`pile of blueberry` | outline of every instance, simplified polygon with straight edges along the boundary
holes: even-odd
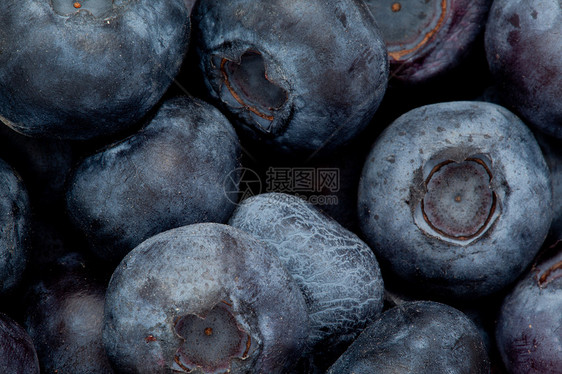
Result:
[[[1,0],[0,13],[0,372],[77,374],[162,373],[366,374],[371,373],[562,374],[562,59],[562,1],[553,0]]]

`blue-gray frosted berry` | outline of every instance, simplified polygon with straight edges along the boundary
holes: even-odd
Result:
[[[409,289],[427,296],[439,298],[469,299],[489,295],[504,288],[515,280],[531,262],[546,238],[552,218],[552,190],[549,170],[536,140],[522,121],[503,107],[482,102],[451,102],[430,105],[415,109],[399,117],[377,138],[366,161],[360,182],[358,204],[361,230],[382,264],[382,269],[395,279],[402,281]]]
[[[106,295],[103,336],[104,345],[115,370],[121,373],[215,373],[219,372],[246,373],[288,373],[295,365],[306,345],[309,327],[305,301],[299,289],[280,261],[260,242],[248,234],[230,226],[213,223],[203,223],[176,228],[157,235],[143,242],[128,254],[113,273]]]
[[[310,153],[320,149],[327,151],[347,143],[366,127],[377,109],[385,91],[388,77],[388,64],[385,46],[371,13],[363,2],[352,0],[337,1],[329,0],[264,0],[260,1],[240,0],[226,2],[217,0],[204,0],[196,3],[193,10],[193,45],[197,54],[207,94],[226,112],[230,114],[237,129],[246,137],[277,151]]]
[[[65,1],[5,0],[0,3],[0,47],[0,120],[16,131],[32,136],[72,139],[88,139],[117,133],[131,127],[145,116],[160,100],[178,72],[187,50],[190,32],[189,9],[185,0],[93,0]]]
[[[469,374],[489,374],[490,364],[483,342],[475,325],[468,317],[458,310],[448,305],[426,301],[404,303],[387,311],[376,321],[366,328],[356,340],[328,371],[327,374],[370,374],[374,373],[389,374],[393,373],[440,374],[458,373]]]
[[[171,228],[199,222],[227,222],[235,206],[225,191],[237,191],[240,148],[238,138],[230,122],[215,108],[204,102],[186,97],[180,97],[166,101],[149,124],[136,134],[85,159],[77,168],[70,182],[67,194],[67,208],[72,221],[86,234],[95,253],[104,259],[117,262],[129,251],[148,237]]]

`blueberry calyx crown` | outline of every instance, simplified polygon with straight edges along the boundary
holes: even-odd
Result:
[[[371,1],[371,3],[376,11],[377,17],[377,21],[382,24],[381,30],[388,49],[388,54],[393,61],[401,61],[409,58],[430,43],[438,32],[442,29],[446,22],[446,17],[450,7],[448,0],[418,1],[400,0],[402,1],[391,2],[390,8],[386,2]]]
[[[238,62],[225,57],[220,58],[219,64],[222,80],[220,95],[221,100],[231,108],[239,109],[241,115],[250,119],[250,123],[259,131],[266,134],[273,134],[278,131],[276,117],[278,111],[284,106],[288,99],[288,92],[269,79],[262,54],[254,50],[247,50],[240,57]]]
[[[419,202],[414,214],[414,220],[420,229],[431,236],[436,236],[442,240],[463,245],[468,244],[482,236],[491,226],[499,214],[499,201],[496,192],[492,190],[491,183],[493,177],[490,158],[485,155],[473,155],[461,161],[448,160],[430,161],[424,165],[424,186],[425,192]]]
[[[187,374],[197,369],[207,374],[230,372],[232,360],[237,359],[243,360],[249,357],[253,349],[252,338],[237,322],[232,310],[232,304],[226,301],[221,301],[202,316],[195,314],[188,314],[179,318],[175,325],[175,332],[181,338],[182,343],[175,355],[173,369]]]

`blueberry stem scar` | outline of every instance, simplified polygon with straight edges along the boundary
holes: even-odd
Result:
[[[174,358],[175,363],[184,371],[189,372],[197,368],[205,373],[213,373],[220,371],[230,372],[232,359],[243,360],[247,358],[250,350],[252,341],[250,336],[236,320],[230,303],[223,301],[200,316],[196,314],[188,314],[179,318],[175,325],[175,329],[182,342]]]
[[[242,105],[248,110],[261,117],[267,120],[272,121],[274,120],[274,117],[261,112],[257,109],[245,103],[237,92],[233,88],[229,79],[229,77],[226,72],[225,67],[228,62],[227,58],[223,58],[221,62],[221,71],[223,75],[225,84],[234,98]]]
[[[420,203],[422,215],[424,220],[429,226],[432,229],[436,232],[448,238],[464,241],[472,239],[480,235],[487,227],[495,213],[497,202],[497,196],[495,192],[492,192],[492,200],[490,210],[485,220],[476,231],[469,235],[459,235],[461,236],[452,235],[437,227],[431,220],[426,212],[423,198]],[[433,167],[433,168],[426,178],[425,183],[426,189],[430,182],[430,181],[435,174],[445,166],[455,162],[452,160],[446,160]],[[469,157],[464,161],[474,162],[480,165],[484,169],[488,176],[489,180],[491,180],[493,176],[491,171],[486,163],[481,159],[474,157]],[[458,203],[462,202],[462,196],[458,195],[454,197],[454,201]]]
[[[229,72],[228,69],[232,62],[226,58],[222,58],[220,66],[220,69],[224,79],[224,83],[235,100],[247,110],[268,121],[273,121],[275,118],[273,114],[264,113],[267,111],[272,111],[281,107],[286,102],[287,98],[286,92],[283,92],[283,100],[274,104],[269,105],[262,103],[264,107],[261,110],[254,105],[249,104],[244,98],[243,96],[247,96],[247,99],[253,94],[257,96],[265,92],[245,92],[244,88],[239,87],[235,87],[236,83],[231,78],[231,74],[235,74],[235,71]],[[244,59],[249,59],[257,57],[261,57],[261,53],[254,51],[246,51],[241,57],[240,63],[237,63],[238,67],[242,66]],[[264,88],[266,89],[272,86],[276,88],[274,92],[283,90],[269,80],[264,67],[263,77],[266,81],[261,83],[269,83],[269,86]],[[250,87],[249,91],[257,89]],[[247,77],[249,82],[251,77]]]
[[[424,45],[439,31],[442,26],[444,22],[447,10],[447,0],[441,0],[441,14],[436,26],[427,33],[424,37],[417,45],[412,48],[406,50],[402,50],[388,53],[390,57],[397,61],[403,57],[409,54],[414,52],[419,49]],[[392,4],[392,10],[396,12],[395,7],[396,4],[401,5],[398,3]]]

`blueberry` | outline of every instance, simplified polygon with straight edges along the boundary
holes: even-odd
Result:
[[[223,109],[231,115],[236,126],[245,136],[274,150],[290,152],[302,151],[331,150],[349,141],[368,125],[381,100],[386,88],[388,69],[386,50],[378,29],[368,9],[362,1],[350,0],[339,1],[329,0],[273,0],[261,1],[239,0],[226,2],[217,0],[204,0],[196,3],[192,13],[193,27],[193,43],[200,60],[200,67],[208,94]]]
[[[495,344],[494,335],[497,314],[501,305],[502,296],[495,295],[492,297],[476,300],[472,300],[467,303],[456,303],[447,304],[453,306],[467,316],[475,325],[484,345],[487,354],[490,361],[491,373],[500,374],[500,373],[507,374],[503,369],[504,367]],[[402,293],[398,290],[394,289],[391,282],[389,288],[385,289],[385,302],[384,311],[388,310],[394,307],[413,302],[420,301],[419,295],[406,293]]]
[[[382,309],[384,289],[378,263],[371,249],[353,233],[347,230],[313,206],[301,199],[292,195],[276,193],[266,193],[244,200],[231,217],[229,224],[247,232],[269,245],[272,252],[279,257],[299,286],[304,295],[311,320],[309,343],[310,349],[309,355],[314,365],[325,366],[323,372],[335,358],[339,356],[367,324],[378,316]]]
[[[150,238],[131,251],[113,273],[106,295],[103,337],[105,348],[116,371],[123,373],[216,373],[220,372],[245,373],[289,373],[305,347],[309,329],[305,302],[298,288],[279,260],[266,249],[264,245],[246,233],[229,226],[215,223],[202,223],[173,229]]]
[[[371,0],[366,0],[380,28],[387,47],[390,60],[390,69],[392,78],[404,83],[412,84],[425,83],[456,68],[474,47],[483,30],[492,0],[399,0],[395,1]]]
[[[58,266],[48,275],[42,276],[40,281],[31,286],[26,299],[25,326],[35,344],[41,367],[45,373],[113,374],[102,343],[102,328],[104,304],[105,285],[93,275],[89,265],[78,253],[69,253],[59,260]]]
[[[403,281],[423,295],[434,298],[472,299],[492,294],[504,288],[515,280],[531,262],[546,238],[552,218],[552,194],[550,174],[538,144],[529,129],[512,113],[500,106],[482,102],[452,102],[430,105],[412,110],[394,121],[377,139],[365,164],[358,192],[358,207],[361,229],[382,264],[381,268],[394,278]]]
[[[73,221],[88,237],[95,253],[106,260],[119,261],[126,253],[149,237],[165,230],[196,222],[226,222],[236,206],[228,198],[225,191],[237,190],[240,148],[237,136],[228,120],[214,107],[201,101],[184,97],[167,100],[149,124],[138,133],[85,159],[78,167],[71,181],[67,195],[68,212]]]
[[[531,125],[551,136],[562,138],[562,102],[559,98],[562,94],[562,28],[562,3],[557,0],[532,1],[522,0],[496,0],[493,4],[486,27],[485,40],[486,53],[491,72],[497,82],[502,99]]]
[[[0,313],[0,371],[3,373],[28,374],[40,374],[40,369],[38,359],[32,340],[25,330],[15,321],[7,315]]]
[[[28,242],[31,224],[31,215],[29,198],[25,187],[23,181],[13,168],[4,161],[0,159],[0,294],[5,294],[13,290],[16,285],[20,282],[28,260]]]
[[[356,340],[328,371],[327,374],[409,373],[424,374],[442,374],[449,373],[482,374],[490,372],[490,364],[482,340],[474,323],[460,311],[448,305],[427,301],[406,303],[388,310],[376,321],[366,328]]]
[[[504,300],[498,319],[496,331],[496,338],[498,347],[509,373],[516,374],[562,373],[562,251],[559,246],[548,253],[548,257],[541,257],[537,264],[520,280]]]
[[[28,135],[80,139],[85,139],[113,133],[127,128],[147,114],[161,98],[179,69],[187,48],[190,32],[189,11],[185,0],[96,0],[54,0],[50,1],[20,0],[8,0],[0,2],[0,47],[0,119],[15,130]]]

